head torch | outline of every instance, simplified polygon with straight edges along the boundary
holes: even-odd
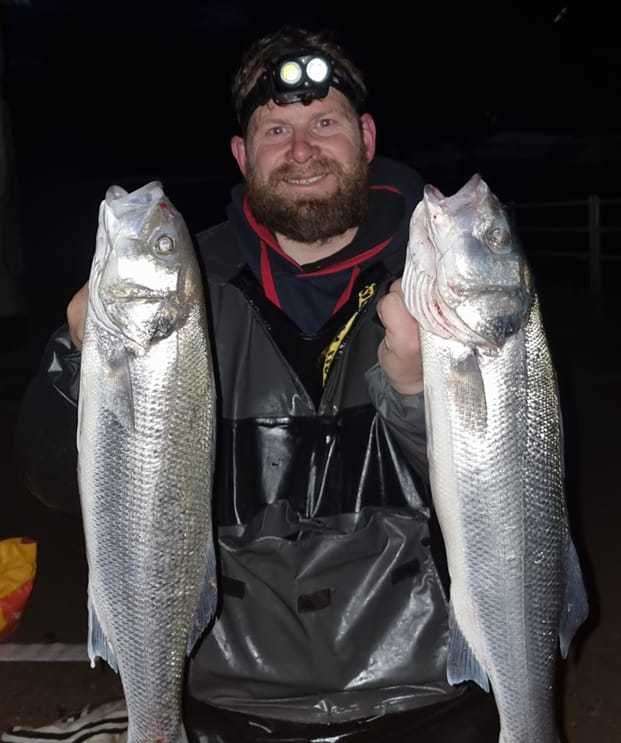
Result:
[[[303,50],[280,57],[274,62],[268,63],[253,87],[242,102],[238,112],[238,120],[244,133],[252,114],[256,108],[272,100],[280,106],[300,102],[306,105],[317,99],[322,99],[328,95],[331,86],[339,90],[349,99],[356,111],[360,112],[361,107],[366,97],[366,92],[363,86],[352,78],[343,67],[339,65],[330,57],[322,52],[314,50]]]

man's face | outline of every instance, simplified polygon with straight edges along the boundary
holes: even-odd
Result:
[[[345,96],[331,87],[327,97],[305,105],[299,103],[280,106],[271,101],[257,109],[251,117],[246,138],[233,137],[232,151],[247,182],[250,205],[257,219],[275,232],[304,243],[324,241],[360,224],[365,219],[368,200],[368,164],[374,155],[375,141],[375,125],[370,115],[365,114],[359,119]]]

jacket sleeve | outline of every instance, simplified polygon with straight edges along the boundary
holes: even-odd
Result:
[[[77,448],[76,444],[77,408],[81,354],[73,345],[69,336],[68,328],[65,324],[53,334],[45,349],[39,370],[29,384],[21,404],[15,434],[16,454],[20,476],[27,490],[49,507],[69,512],[78,512],[80,507],[77,479]]]
[[[429,479],[426,446],[426,436],[424,396],[423,392],[413,395],[402,395],[392,387],[380,365],[375,363],[366,373],[366,378],[371,399],[376,409],[389,427],[420,478],[426,483]]]

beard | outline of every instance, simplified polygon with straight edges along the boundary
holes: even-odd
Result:
[[[345,169],[339,162],[326,158],[318,158],[312,161],[310,167],[288,164],[283,165],[271,174],[266,181],[260,180],[253,168],[249,168],[247,174],[247,194],[250,207],[256,219],[273,232],[302,243],[323,242],[361,224],[366,218],[368,210],[368,165],[365,153],[361,147],[358,157],[350,169]],[[328,172],[337,178],[337,190],[331,194],[311,198],[287,196],[283,191],[286,187],[285,179],[308,178]]]

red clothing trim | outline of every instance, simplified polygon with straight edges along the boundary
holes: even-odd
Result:
[[[392,241],[392,236],[382,242],[363,252],[343,261],[312,272],[304,273],[302,266],[284,252],[273,233],[264,225],[258,222],[251,209],[246,195],[243,202],[243,212],[249,224],[260,239],[260,270],[263,289],[267,298],[276,306],[282,309],[270,263],[268,248],[273,250],[301,271],[296,278],[304,279],[332,274],[349,269],[353,269],[346,287],[336,303],[332,311],[332,316],[344,305],[349,301],[356,281],[361,271],[360,264],[381,252]],[[374,190],[385,190],[400,193],[398,189],[389,185],[379,185],[369,187]]]
[[[373,186],[369,186],[370,190],[384,190],[392,192],[401,195],[401,192],[397,187],[389,185],[371,185]]]
[[[354,285],[361,271],[360,266],[355,266],[352,271],[348,284],[332,310],[332,315],[336,314],[340,308],[348,302],[351,296]]]
[[[298,278],[311,278],[317,276],[326,275],[350,268],[356,266],[374,256],[383,250],[392,240],[392,235],[391,237],[375,246],[344,261],[326,267],[317,271],[301,274]]]
[[[301,269],[300,265],[283,251],[276,238],[272,232],[264,225],[257,221],[250,207],[247,196],[244,196],[243,209],[245,217],[252,228],[262,241],[293,265]]]
[[[276,288],[269,259],[268,251],[268,247],[265,242],[261,239],[260,246],[261,251],[260,260],[261,282],[266,296],[273,304],[282,309]]]

